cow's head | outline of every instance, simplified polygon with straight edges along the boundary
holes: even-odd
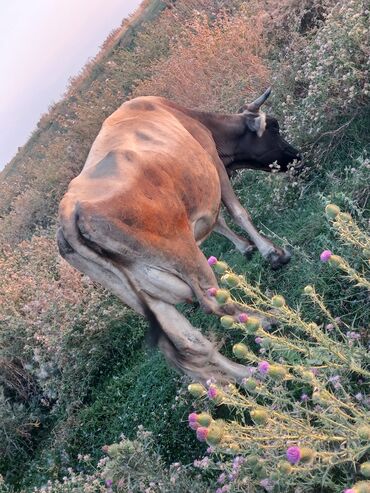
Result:
[[[288,143],[280,134],[278,121],[275,118],[267,116],[264,112],[260,111],[260,107],[266,100],[270,94],[271,88],[251,103],[244,105],[240,111],[242,119],[244,131],[236,143],[235,154],[235,160],[230,168],[251,168],[269,171],[273,169],[270,165],[277,163],[280,171],[286,171],[289,165],[295,160],[300,161],[301,157],[298,150]]]

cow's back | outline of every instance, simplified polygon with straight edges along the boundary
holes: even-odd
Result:
[[[129,236],[137,236],[138,241],[155,242],[164,239],[171,240],[184,234],[185,231],[194,230],[196,224],[203,224],[201,218],[205,218],[205,226],[201,228],[200,236],[208,234],[216,220],[220,203],[220,186],[217,172],[212,157],[172,113],[170,109],[163,105],[160,98],[138,98],[124,104],[105,121],[91,149],[84,167],[79,176],[73,179],[63,202],[87,203],[91,213],[116,222],[122,232]]]

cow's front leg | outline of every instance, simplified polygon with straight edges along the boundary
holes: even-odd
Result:
[[[222,164],[222,169],[219,169],[219,173],[221,186],[222,201],[236,224],[246,231],[248,235],[262,255],[269,263],[275,269],[289,262],[291,255],[289,251],[278,247],[270,240],[260,233],[258,231],[254,225],[248,212],[243,208],[233,190],[225,169]]]
[[[239,236],[229,228],[224,218],[220,212],[216,225],[215,224],[214,231],[224,236],[229,239],[242,254],[249,257],[256,248],[254,244],[248,240]]]

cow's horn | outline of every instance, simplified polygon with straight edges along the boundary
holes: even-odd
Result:
[[[271,92],[271,87],[269,87],[265,92],[254,101],[251,103],[247,104],[247,108],[248,110],[253,112],[257,112],[262,104],[266,101],[269,96]]]

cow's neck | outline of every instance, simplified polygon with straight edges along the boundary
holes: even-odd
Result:
[[[187,114],[198,121],[208,129],[211,133],[217,149],[219,156],[227,168],[235,162],[235,153],[238,141],[245,131],[245,124],[241,115],[230,115],[204,112],[193,110],[186,110]]]

